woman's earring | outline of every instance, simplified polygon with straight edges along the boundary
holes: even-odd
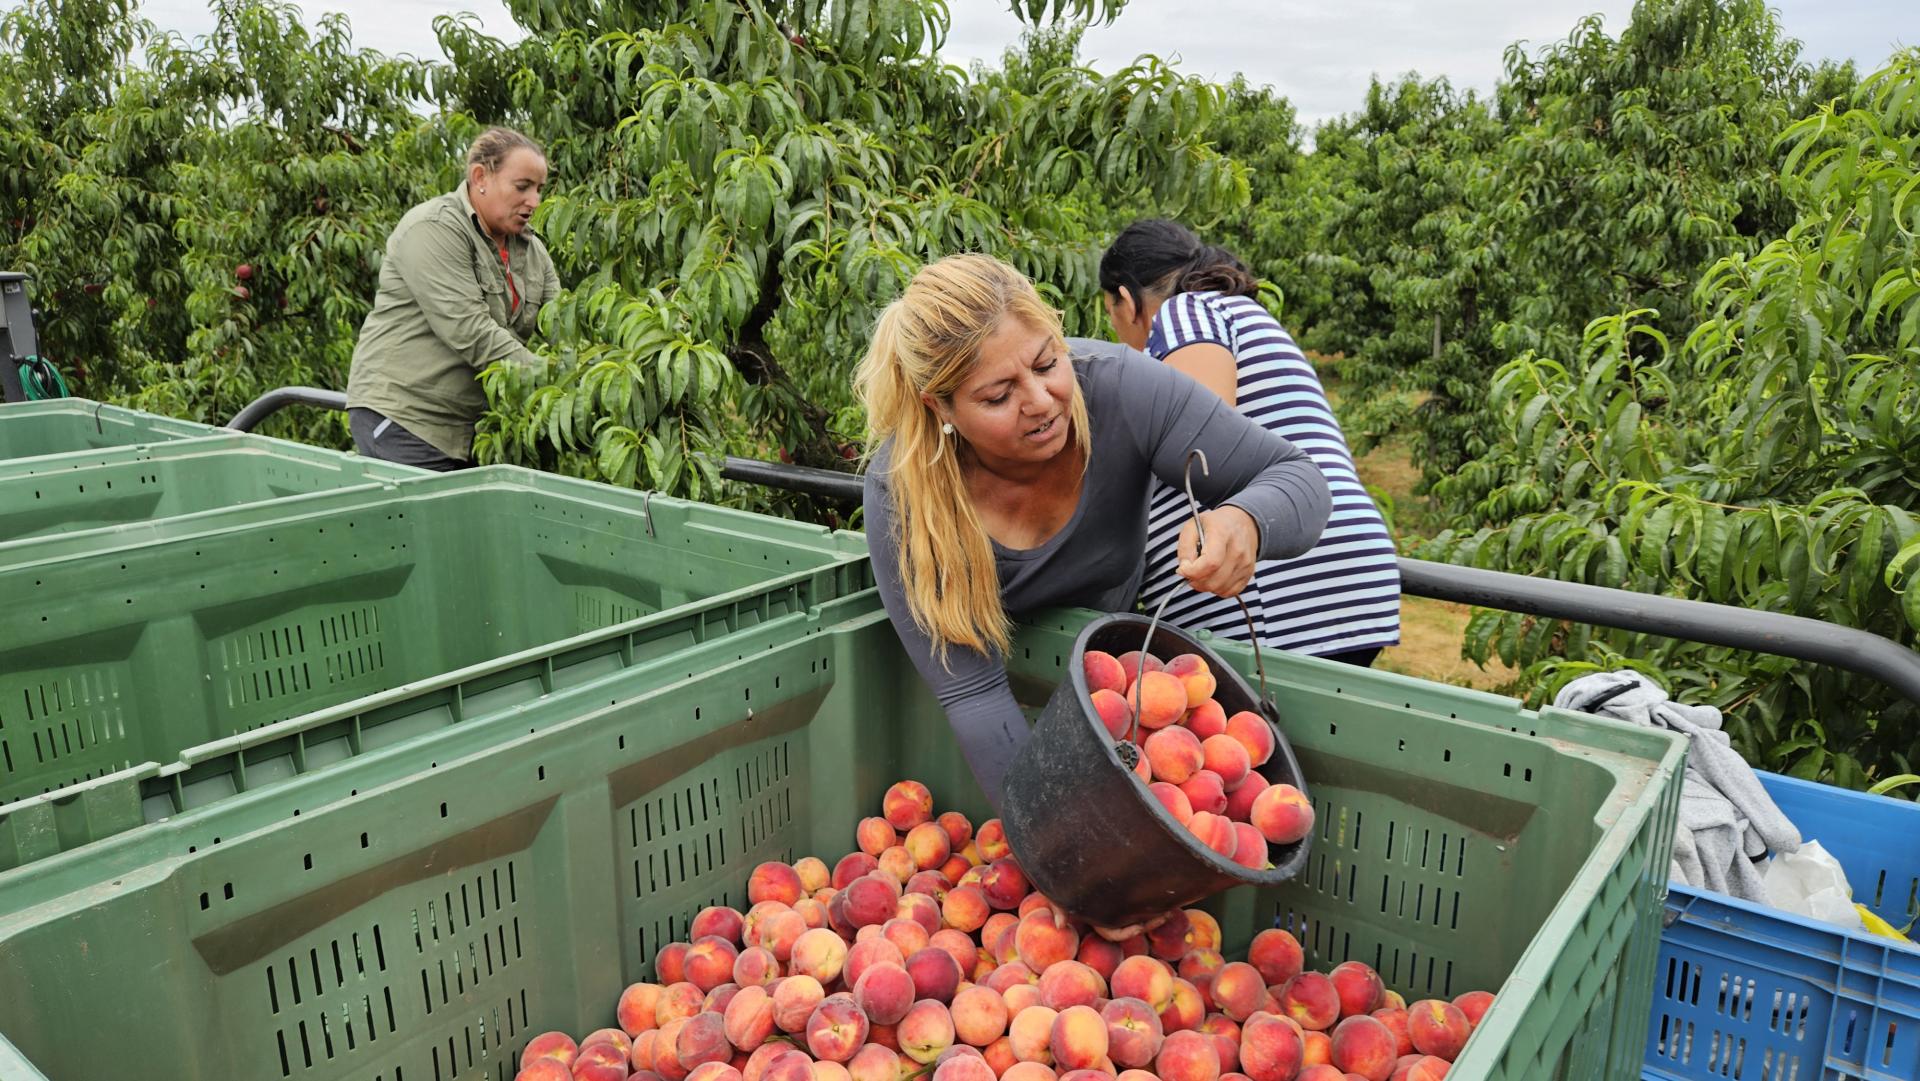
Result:
[[[487,189],[483,187],[479,189],[480,194],[485,194]]]
[[[947,435],[952,435],[954,431],[954,427],[951,422],[946,422],[942,424],[941,429],[942,434]]]

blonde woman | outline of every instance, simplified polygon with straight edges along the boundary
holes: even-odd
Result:
[[[1313,547],[1330,512],[1329,487],[1310,457],[1287,441],[1240,415],[1192,379],[1121,345],[1063,337],[1060,317],[1017,270],[988,256],[962,254],[925,267],[878,321],[858,378],[871,432],[864,505],[875,571],[885,608],[909,654],[945,710],[970,768],[990,802],[1000,807],[1003,776],[1030,730],[1011,693],[1004,664],[1011,619],[1054,605],[1130,611],[1141,581],[1150,483],[1180,484],[1189,450],[1204,450],[1211,474],[1193,473],[1208,543],[1198,555],[1192,522],[1178,538],[1179,572],[1194,589],[1230,597],[1247,585],[1257,560],[1294,556]]]

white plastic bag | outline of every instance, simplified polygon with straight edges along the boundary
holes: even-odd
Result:
[[[1763,884],[1770,905],[1788,912],[1830,923],[1854,931],[1863,930],[1863,924],[1852,902],[1849,885],[1841,865],[1816,841],[1805,841],[1796,852],[1776,854],[1769,862],[1763,875]]]

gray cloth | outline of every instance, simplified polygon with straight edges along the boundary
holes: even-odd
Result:
[[[1685,734],[1691,741],[1669,877],[1690,887],[1708,890],[1763,904],[1767,902],[1759,867],[1754,862],[1774,852],[1791,852],[1800,848],[1801,835],[1762,787],[1751,766],[1731,746],[1719,710],[1711,706],[1679,704],[1670,700],[1666,691],[1639,672],[1619,671],[1582,677],[1567,684],[1555,698],[1553,705]]]
[[[1294,557],[1315,545],[1332,509],[1328,485],[1316,464],[1298,447],[1238,413],[1191,378],[1124,346],[1085,339],[1068,339],[1089,416],[1092,455],[1076,511],[1059,533],[1035,549],[1013,550],[993,545],[1004,607],[1013,619],[1053,606],[1085,607],[1107,612],[1132,610],[1143,574],[1150,480],[1181,485],[1189,449],[1203,449],[1211,474],[1193,473],[1194,489],[1203,506],[1232,505],[1246,511],[1259,526],[1261,559]],[[939,700],[974,775],[991,804],[999,808],[1002,780],[1030,729],[1016,704],[1002,658],[958,647],[949,649],[944,669],[907,605],[892,532],[894,517],[889,478],[891,443],[877,447],[865,480],[865,517],[876,580],[883,603],[910,657]]]

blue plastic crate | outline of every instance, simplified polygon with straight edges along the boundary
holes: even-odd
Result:
[[[1912,1081],[1920,1076],[1920,948],[1674,884],[1667,902],[1667,923],[1658,960],[1644,1077],[1661,1081]],[[1763,773],[1760,780],[1805,838],[1819,841],[1844,867],[1857,900],[1897,927],[1905,927],[1920,911],[1920,805]]]

